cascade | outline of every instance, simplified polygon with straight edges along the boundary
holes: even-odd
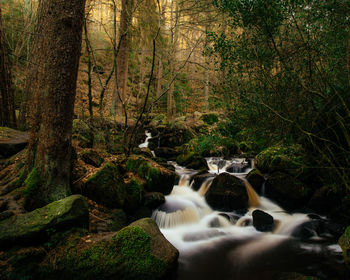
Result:
[[[156,222],[164,236],[179,250],[179,266],[174,279],[180,280],[207,279],[217,279],[224,280],[235,279],[239,280],[262,279],[274,279],[275,273],[281,271],[296,271],[326,279],[337,274],[337,270],[343,263],[342,251],[339,246],[322,239],[316,231],[306,240],[294,237],[295,232],[306,223],[311,223],[312,219],[307,214],[297,213],[292,214],[288,213],[274,202],[263,196],[259,196],[252,187],[245,179],[246,174],[252,169],[253,161],[249,163],[244,159],[238,159],[224,160],[220,158],[207,158],[209,173],[217,175],[226,172],[243,180],[248,196],[250,206],[246,213],[239,212],[221,212],[211,208],[206,201],[205,196],[211,185],[214,177],[210,176],[204,180],[197,192],[191,188],[191,179],[197,171],[185,168],[173,163],[176,172],[180,178],[178,184],[174,186],[172,191],[165,199],[165,203],[153,212],[152,217]],[[274,225],[271,232],[260,232],[253,227],[253,213],[257,209],[261,210],[273,217]]]

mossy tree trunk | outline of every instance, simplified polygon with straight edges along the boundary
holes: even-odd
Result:
[[[11,74],[9,65],[9,61],[7,55],[5,45],[5,38],[4,33],[2,28],[1,7],[0,10],[0,126],[16,127],[16,121],[14,105],[14,99],[13,92],[11,84]]]
[[[39,5],[38,12],[38,22],[36,27],[32,53],[27,79],[26,90],[30,97],[29,110],[30,114],[29,123],[31,128],[27,164],[27,171],[36,170],[39,176],[41,184],[37,188],[35,199],[38,206],[63,198],[70,193],[71,147],[72,123],[79,60],[81,48],[82,30],[84,16],[85,0],[73,0],[69,1],[59,0],[41,0]]]

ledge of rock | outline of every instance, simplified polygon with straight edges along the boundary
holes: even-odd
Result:
[[[10,246],[13,244],[21,242],[34,242],[38,239],[46,236],[48,229],[53,229],[78,226],[79,227],[88,227],[88,205],[86,199],[80,195],[73,195],[66,198],[59,200],[28,213],[11,217],[0,222],[0,246]]]
[[[17,153],[23,149],[25,148],[28,143],[29,139],[29,133],[5,127],[0,127],[0,156],[7,158],[8,157]]]

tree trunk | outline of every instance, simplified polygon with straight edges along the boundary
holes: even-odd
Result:
[[[162,86],[163,70],[163,66],[161,58],[159,58],[158,63],[158,69],[157,78],[157,82],[156,97],[159,98],[162,93]]]
[[[0,126],[16,127],[16,119],[14,107],[14,100],[11,79],[11,74],[9,65],[9,61],[7,55],[5,45],[5,37],[2,28],[1,7],[0,10]]]
[[[70,192],[71,150],[72,122],[76,89],[76,85],[81,45],[84,14],[85,0],[73,0],[69,1],[57,0],[42,0],[39,5],[38,12],[38,23],[36,27],[29,72],[27,78],[26,89],[31,99],[29,106],[30,116],[30,138],[28,150],[27,171],[38,175],[40,183],[35,191],[35,195],[32,199],[33,203],[31,209],[67,196]]]
[[[126,102],[127,96],[127,84],[128,74],[129,54],[130,42],[131,37],[128,30],[131,24],[132,20],[133,6],[133,0],[122,0],[122,9],[120,19],[120,28],[119,30],[121,39],[119,52],[117,58],[117,66],[118,88],[119,92],[123,103]],[[120,107],[122,111],[122,106],[120,106]]]

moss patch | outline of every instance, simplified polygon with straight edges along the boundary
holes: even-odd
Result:
[[[146,183],[148,187],[150,187],[156,182],[158,178],[160,173],[159,169],[153,166],[142,157],[132,157],[134,158],[129,158],[126,164],[127,169],[130,171],[135,173],[146,180]]]
[[[291,173],[296,173],[300,172],[303,166],[304,161],[302,147],[299,145],[294,145],[290,146],[273,146],[266,149],[257,155],[256,160],[256,167],[260,170],[265,173],[269,173],[282,170],[287,171]]]
[[[91,199],[108,207],[113,208],[123,208],[125,201],[127,193],[122,174],[121,173],[116,165],[109,163],[107,163],[96,173],[89,178],[86,182],[83,187],[83,194]]]
[[[37,208],[41,206],[41,205],[45,205],[45,202],[41,201],[39,197],[43,197],[38,195],[41,191],[40,189],[42,185],[42,180],[39,175],[36,168],[33,168],[24,181],[23,184],[25,188],[23,192],[24,198],[24,208],[28,210],[32,210]]]
[[[20,242],[33,242],[37,239],[42,239],[42,237],[47,237],[47,230],[54,228],[54,229],[72,226],[80,226],[87,227],[88,221],[88,208],[86,199],[79,195],[73,195],[64,199],[56,201],[42,208],[40,208],[26,214],[16,216],[14,219],[12,217],[0,222],[0,244],[5,246]]]
[[[58,265],[59,269],[63,275],[71,277],[75,279],[128,279],[132,280],[141,279],[147,280],[158,279],[164,274],[167,268],[165,262],[151,254],[150,242],[151,237],[143,231],[140,227],[132,226],[128,226],[119,231],[111,240],[103,240],[94,244],[87,248],[82,249],[78,247],[66,250],[59,260]]]

